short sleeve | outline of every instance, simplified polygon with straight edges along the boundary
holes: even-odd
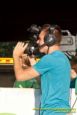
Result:
[[[45,56],[38,61],[40,62],[38,62],[32,67],[41,75],[46,72],[50,70],[52,68],[53,62],[52,64],[53,60],[52,57],[53,56],[47,55]]]

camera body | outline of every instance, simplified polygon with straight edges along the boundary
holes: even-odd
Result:
[[[27,55],[33,55],[31,54],[36,55],[37,53],[38,52],[39,52],[37,43],[36,42],[41,29],[41,27],[34,24],[30,26],[31,27],[27,29],[27,31],[29,34],[29,38],[28,45],[25,51],[25,53],[29,54]]]
[[[41,30],[41,27],[34,24],[32,24],[30,28],[27,29],[27,30],[30,34],[33,39],[31,40],[34,40],[32,41],[37,40],[37,38]]]

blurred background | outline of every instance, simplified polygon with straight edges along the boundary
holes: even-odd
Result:
[[[26,35],[27,35],[26,29],[33,24],[42,25],[46,23],[55,24],[56,24],[60,25],[62,29],[68,29],[73,33],[71,34],[76,34],[77,32],[77,9],[76,2],[72,1],[68,2],[62,1],[45,1],[38,0],[40,1],[28,0],[24,1],[26,2],[4,2],[0,4],[1,5],[0,10],[0,41],[6,41],[23,40],[27,39]]]
[[[77,9],[76,2],[68,1],[67,2],[63,1],[43,1],[42,0],[36,1],[32,0],[27,0],[24,2],[18,1],[17,3],[12,1],[10,2],[6,1],[2,3],[0,3],[0,87],[13,87],[15,80],[13,68],[13,64],[12,53],[14,47],[17,41],[24,41],[28,40],[28,36],[27,29],[28,28],[33,24],[35,24],[39,26],[41,26],[44,24],[56,24],[60,26],[61,26],[61,28],[65,30],[69,30],[70,31],[72,35],[76,36],[77,32]],[[74,80],[72,88],[73,87],[75,86],[75,82]]]

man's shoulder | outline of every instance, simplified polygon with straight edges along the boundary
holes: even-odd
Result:
[[[42,60],[48,60],[52,58],[53,56],[49,54],[47,54],[40,59]]]

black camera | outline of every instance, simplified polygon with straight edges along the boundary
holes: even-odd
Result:
[[[29,34],[29,39],[27,49],[26,48],[25,53],[29,54],[27,55],[33,55],[31,54],[35,55],[39,52],[37,43],[36,42],[39,34],[41,30],[41,29],[40,25],[39,28],[37,25],[33,24],[30,26],[31,27],[27,29],[27,31]]]
[[[31,36],[32,40],[35,41],[33,40],[37,40],[37,38],[40,32],[41,28],[41,27],[34,24],[32,24],[30,28],[27,29],[27,30]]]

